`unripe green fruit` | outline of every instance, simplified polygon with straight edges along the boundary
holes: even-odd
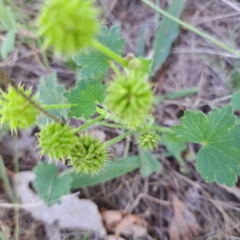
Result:
[[[48,154],[50,158],[52,158],[56,160],[62,159],[63,161],[68,155],[72,147],[75,143],[76,138],[74,135],[74,131],[70,126],[66,125],[62,125],[58,123],[51,123],[42,128],[39,134],[38,133],[39,141],[39,145],[42,149],[41,155],[45,155],[43,154]]]
[[[134,58],[130,60],[129,63],[129,68],[132,69],[137,69],[141,67],[141,62],[138,58]]]
[[[149,132],[144,132],[137,138],[137,142],[142,149],[147,150],[152,150],[157,147],[159,139],[160,139],[158,135],[155,132],[151,131]]]
[[[123,120],[130,128],[135,128],[142,124],[145,118],[151,109],[153,100],[153,96],[150,83],[145,80],[144,76],[131,70],[127,76],[121,76],[116,78],[114,82],[111,83],[107,89],[106,103],[109,108],[115,115]]]
[[[44,37],[44,46],[46,47],[50,45],[53,46],[56,52],[62,52],[66,54],[72,54],[84,47],[89,46],[94,38],[98,32],[99,24],[98,26],[97,15],[98,11],[92,7],[93,3],[92,0],[46,0],[44,5],[41,11],[37,21],[38,29],[38,35]]]
[[[69,156],[70,160],[70,163],[77,172],[86,173],[95,173],[99,171],[104,165],[108,157],[107,149],[103,143],[98,139],[96,139],[92,136],[84,135],[82,135],[78,137],[74,146],[71,150],[71,152]]]
[[[11,86],[10,85],[7,92],[5,92],[1,91],[0,104],[1,125],[5,123],[8,123],[11,131],[12,133],[17,131],[17,128],[24,129],[25,129],[33,125],[36,121],[39,112],[33,105]],[[24,87],[20,85],[17,90],[23,93],[28,97],[30,98],[32,93],[31,89],[24,91]],[[34,102],[36,99],[36,95],[31,98]]]

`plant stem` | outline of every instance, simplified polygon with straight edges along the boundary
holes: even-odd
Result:
[[[120,77],[121,75],[121,74],[117,66],[112,62],[111,62],[110,66],[111,66],[117,76]]]
[[[102,125],[108,127],[114,128],[127,129],[129,128],[121,123],[123,123],[123,121],[121,119],[110,113],[105,110],[106,109],[97,108],[97,112],[102,115],[103,114],[105,114],[105,119],[107,119],[118,123],[120,124],[115,124],[103,122],[100,122],[97,124]],[[149,127],[149,130],[154,130],[159,132],[172,133],[173,133],[173,129],[172,131],[169,127],[155,126],[154,125]],[[137,128],[136,131],[140,131],[145,130],[141,126]]]
[[[60,123],[62,122],[53,115],[48,112],[40,106],[29,97],[24,94],[23,92],[19,91],[18,87],[15,84],[12,80],[5,72],[0,69],[0,82],[2,83],[6,83],[12,86],[18,94],[19,94],[25,99],[32,105],[41,112],[55,121]]]
[[[97,125],[100,125],[112,128],[127,129],[128,129],[128,127],[120,124],[107,123],[107,122],[102,121],[97,123],[99,124]]]
[[[70,108],[77,105],[78,104],[52,104],[50,105],[42,105],[42,108],[45,109],[53,109],[66,108]]]
[[[208,40],[214,44],[227,51],[236,55],[240,57],[240,52],[228,46],[224,43],[220,41],[219,41],[200,30],[173,16],[167,12],[158,7],[152,3],[148,0],[142,0],[142,2],[143,2],[152,8],[166,17],[167,17],[185,28]]]
[[[129,128],[121,123],[123,123],[123,121],[122,120],[113,114],[110,113],[105,110],[106,109],[97,108],[97,112],[102,115],[103,114],[105,114],[105,119],[107,119],[118,123],[120,124],[115,124],[103,122],[100,122],[97,124],[102,125],[108,127],[114,128],[127,129]],[[169,129],[171,128],[159,126],[154,125],[149,127],[149,130],[154,130],[159,132],[172,133],[173,133],[173,130]],[[143,128],[141,126],[134,130],[139,131],[141,131],[145,129],[145,127]]]
[[[126,138],[126,143],[123,156],[125,159],[128,155],[130,147],[131,138],[132,137],[128,136]]]
[[[85,124],[75,129],[75,133],[76,133],[85,129],[97,122],[103,119],[104,119],[105,115],[101,115],[96,118],[92,120],[91,120]]]
[[[150,129],[153,130],[160,132],[169,133],[173,133],[174,131],[167,127],[155,126],[151,126]]]
[[[97,107],[96,112],[97,112],[102,115],[102,114],[106,114],[107,112],[105,109]]]
[[[108,56],[110,58],[122,65],[123,67],[127,67],[128,65],[128,63],[126,59],[124,59],[120,56],[105,46],[99,42],[97,41],[93,41],[92,44],[94,48]]]
[[[120,141],[130,135],[134,133],[136,131],[131,130],[133,131],[129,131],[125,133],[124,134],[112,139],[112,140],[106,142],[105,145],[107,147],[108,147]]]
[[[104,109],[99,108],[98,107],[96,111],[100,114],[105,114],[105,119],[107,119],[113,121],[117,123],[121,123],[119,124],[123,123],[123,121],[115,115],[111,113]]]
[[[18,173],[19,171],[19,158],[18,154],[19,156],[18,148],[19,150],[18,145],[18,140],[17,136],[13,137],[15,138],[15,142],[14,147],[15,145],[14,156],[14,162],[15,168],[14,166],[15,173]],[[14,233],[15,237],[15,240],[18,240],[19,238],[19,208],[15,207],[17,208],[13,208],[15,209],[15,230],[14,228],[15,235]],[[17,204],[19,203],[18,194],[16,194],[15,201],[14,203]],[[17,190],[18,192],[18,189]]]

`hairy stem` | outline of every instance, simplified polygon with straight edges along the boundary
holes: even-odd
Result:
[[[61,123],[61,121],[51,114],[44,109],[36,103],[29,97],[24,94],[23,92],[19,91],[18,87],[15,84],[7,74],[5,74],[0,68],[0,80],[2,83],[6,83],[12,86],[15,90],[18,93],[31,104],[37,109],[41,112],[46,115],[50,118],[57,122]]]
[[[136,131],[131,130],[133,131],[129,131],[117,137],[112,139],[112,140],[106,142],[105,145],[107,147],[108,147],[120,141],[130,135],[134,133]]]
[[[110,120],[116,122],[117,124],[112,123],[100,122],[97,124],[102,125],[107,127],[123,129],[128,129],[129,127],[125,125],[123,125],[123,121],[119,118],[113,114],[105,110],[106,109],[97,108],[96,112],[97,111],[100,114],[105,114],[105,118],[106,120]],[[155,125],[156,126],[152,125],[154,126],[148,126],[149,131],[150,130],[154,130],[159,132],[172,133],[173,133],[173,130],[169,129],[171,128],[159,126]],[[146,130],[145,127],[141,127],[141,126],[137,128],[136,131],[141,131]]]
[[[169,133],[174,133],[174,131],[167,127],[157,126],[151,126],[150,129],[153,130],[160,132]]]
[[[105,119],[107,119],[115,122],[118,123],[122,124],[123,122],[122,120],[115,115],[111,113],[104,109],[98,108],[97,109],[96,111],[100,114],[105,114]]]
[[[96,118],[92,120],[91,120],[83,125],[75,129],[75,133],[76,133],[85,129],[97,122],[103,119],[104,119],[105,116],[103,115],[101,115]]]
[[[112,128],[124,129],[128,129],[128,127],[120,124],[108,123],[103,121],[99,121],[101,122],[98,122],[98,126],[99,125]]]
[[[120,56],[105,46],[99,42],[97,41],[93,41],[92,44],[94,48],[108,56],[108,57],[122,65],[123,67],[127,67],[128,65],[128,63],[126,59],[124,59]]]
[[[121,74],[117,66],[112,62],[111,62],[110,66],[111,66],[117,76],[120,77],[121,75]]]
[[[173,16],[167,12],[158,7],[152,3],[148,0],[142,0],[142,1],[153,9],[170,19],[177,23],[183,27],[191,31],[204,38],[208,40],[214,44],[227,51],[231,53],[240,57],[240,52],[228,46],[224,43],[220,41],[219,41],[200,30]]]
[[[78,104],[52,104],[50,105],[42,105],[41,107],[44,109],[55,109],[66,108],[70,108],[77,105]]]

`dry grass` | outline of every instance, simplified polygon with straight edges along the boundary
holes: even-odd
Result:
[[[189,150],[183,154],[188,172],[187,174],[181,173],[179,163],[174,159],[165,157],[166,149],[161,145],[157,151],[163,167],[161,173],[155,174],[148,178],[142,179],[138,171],[133,172],[101,185],[83,189],[80,196],[90,198],[100,206],[110,209],[121,209],[143,215],[149,222],[149,236],[145,239],[169,239],[169,225],[173,216],[172,200],[174,195],[180,199],[194,215],[200,227],[197,237],[192,239],[202,240],[240,239],[240,208],[239,187],[233,192],[216,184],[206,184],[195,170],[194,165],[194,157],[189,157],[190,149],[195,157],[199,147],[189,144]],[[170,126],[178,122],[185,109],[199,109],[206,113],[213,107],[219,107],[228,102],[234,89],[230,73],[233,69],[237,69],[238,59],[192,33],[181,28],[181,34],[175,43],[169,58],[154,78],[156,95],[177,91],[190,87],[198,87],[197,95],[175,100],[167,100],[155,107],[154,115],[159,123],[166,126]],[[240,32],[239,27],[240,7],[236,1],[222,0],[188,0],[182,16],[183,20],[194,25],[220,40],[236,47],[240,46]],[[145,47],[147,56],[152,56],[152,39],[157,22],[153,11],[137,0],[127,0],[109,1],[99,0],[100,4],[104,7],[108,25],[121,24],[123,37],[127,40],[125,53],[135,52],[141,27],[146,24]],[[48,56],[49,68],[45,68],[40,50],[34,44],[32,39],[29,44],[21,45],[21,36],[15,50],[8,59],[0,63],[0,67],[5,68],[15,82],[23,82],[28,86],[36,86],[40,78],[49,72],[56,71],[60,80],[69,87],[73,84],[76,77],[73,71],[68,69],[61,60]],[[34,131],[30,132],[21,132],[19,139],[19,164],[20,170],[29,170],[36,164],[38,157],[34,151],[35,145]],[[20,239],[45,239],[43,226],[21,210],[20,215]],[[13,170],[12,141],[6,132],[1,142],[0,151],[9,170]],[[12,211],[0,208],[0,221],[9,227],[14,227],[14,215]],[[36,11],[38,3],[34,3],[25,9],[32,14]],[[4,202],[9,200],[1,185],[0,201]],[[108,136],[116,133],[102,126],[100,130],[104,131]],[[166,8],[168,0],[161,0],[161,7]],[[136,154],[136,148],[130,148],[130,154]],[[62,239],[72,239],[67,237],[69,233],[65,232]],[[122,152],[115,153],[116,157]]]

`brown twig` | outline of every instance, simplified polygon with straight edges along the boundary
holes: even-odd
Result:
[[[145,193],[140,193],[135,200],[131,206],[126,210],[124,211],[127,212],[132,212],[134,208],[138,205],[141,199],[146,198],[149,200],[161,205],[166,207],[170,207],[171,205],[169,201],[167,201],[155,198]]]

